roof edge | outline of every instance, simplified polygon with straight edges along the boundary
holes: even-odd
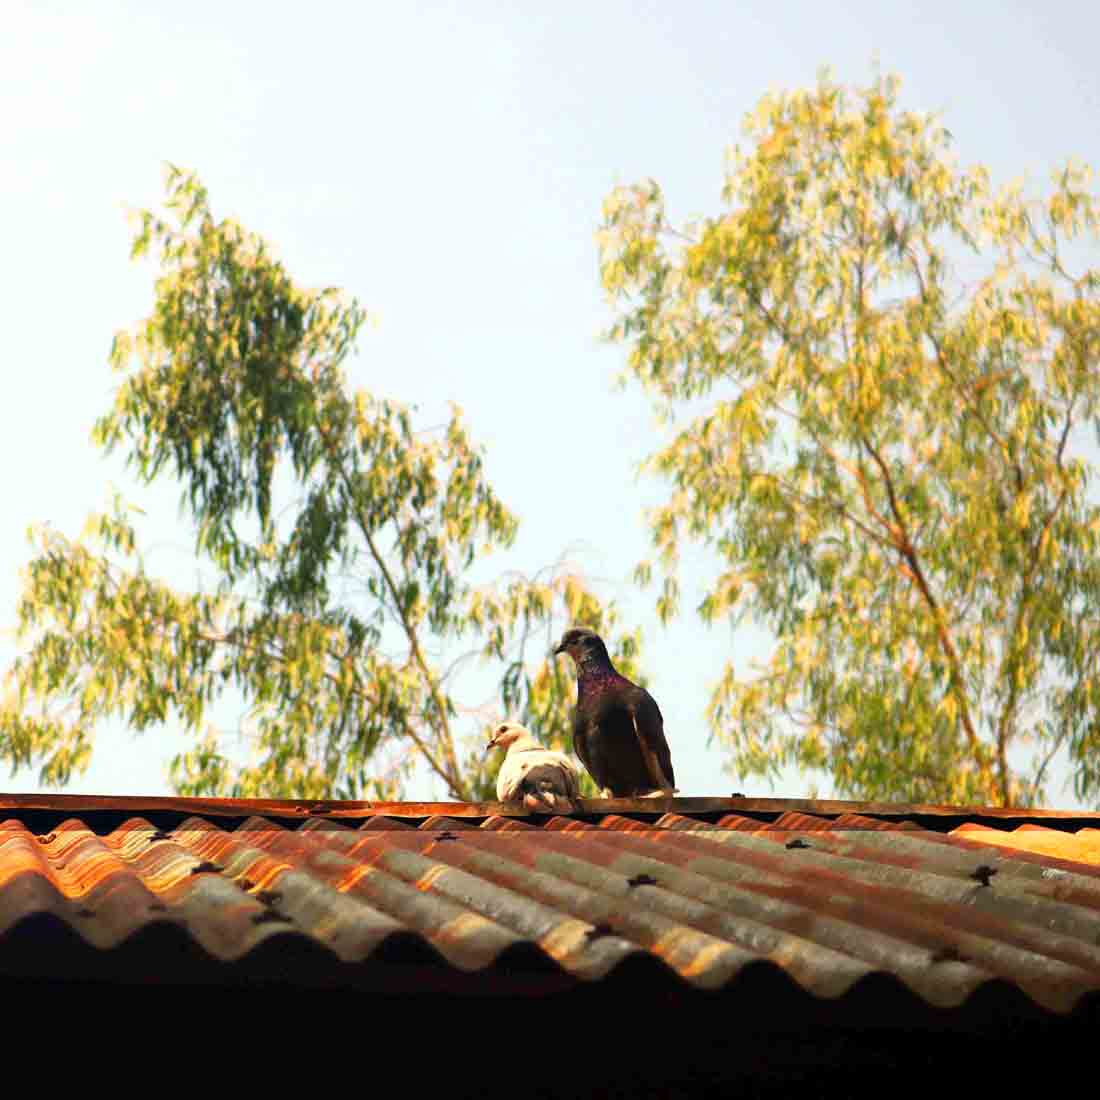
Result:
[[[381,816],[422,819],[437,816],[455,818],[482,818],[493,816],[528,818],[534,816],[520,804],[495,802],[379,802],[299,799],[293,800],[176,797],[170,796],[15,793],[0,793],[0,812],[37,810],[77,814],[96,810],[138,814],[142,812],[169,812],[222,817],[273,816],[283,818],[321,817],[350,820]],[[660,815],[671,812],[689,816],[731,813],[772,816],[795,812],[830,818],[850,814],[884,818],[938,818],[995,819],[1001,822],[1042,823],[1055,827],[1063,823],[1100,826],[1100,812],[1017,807],[1013,808],[786,798],[708,797],[674,797],[670,798],[625,798],[580,800],[578,810],[581,815],[635,814]]]

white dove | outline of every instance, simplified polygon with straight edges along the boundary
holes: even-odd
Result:
[[[572,812],[579,793],[579,767],[565,754],[544,748],[523,725],[513,722],[504,722],[495,728],[490,735],[486,751],[499,747],[507,748],[507,755],[498,774],[496,791],[499,801],[522,801],[527,809],[540,812]]]

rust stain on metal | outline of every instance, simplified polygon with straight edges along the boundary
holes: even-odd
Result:
[[[113,947],[150,922],[176,923],[215,959],[238,959],[272,935],[300,937],[331,947],[347,963],[365,960],[395,931],[421,938],[461,971],[478,971],[518,944],[539,950],[576,978],[598,981],[627,956],[648,954],[700,988],[719,988],[755,960],[768,960],[815,996],[837,996],[870,973],[890,974],[933,1005],[956,1006],[994,977],[1015,986],[1052,1011],[1064,1011],[1084,994],[1100,992],[1100,814],[763,799],[588,800],[571,816],[528,815],[514,804],[362,803],[0,795],[0,940],[24,918],[47,912],[70,924],[91,951]]]
[[[446,872],[447,866],[443,864],[436,864],[428,869],[415,882],[416,887],[423,891],[430,890],[433,884],[439,876]]]

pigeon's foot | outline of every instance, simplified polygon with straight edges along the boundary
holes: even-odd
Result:
[[[528,793],[524,797],[523,802],[526,809],[538,813],[549,813],[570,814],[574,813],[576,808],[572,802],[563,796],[554,794],[544,795],[536,795]]]
[[[600,798],[610,799],[616,797],[610,788],[603,788],[600,793]]]
[[[647,798],[653,798],[672,797],[678,793],[678,789],[674,788],[664,788],[643,793],[638,797]]]

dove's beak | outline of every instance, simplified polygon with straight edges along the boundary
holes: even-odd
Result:
[[[563,642],[555,648],[553,652],[555,656],[559,655],[566,652],[566,649]]]

